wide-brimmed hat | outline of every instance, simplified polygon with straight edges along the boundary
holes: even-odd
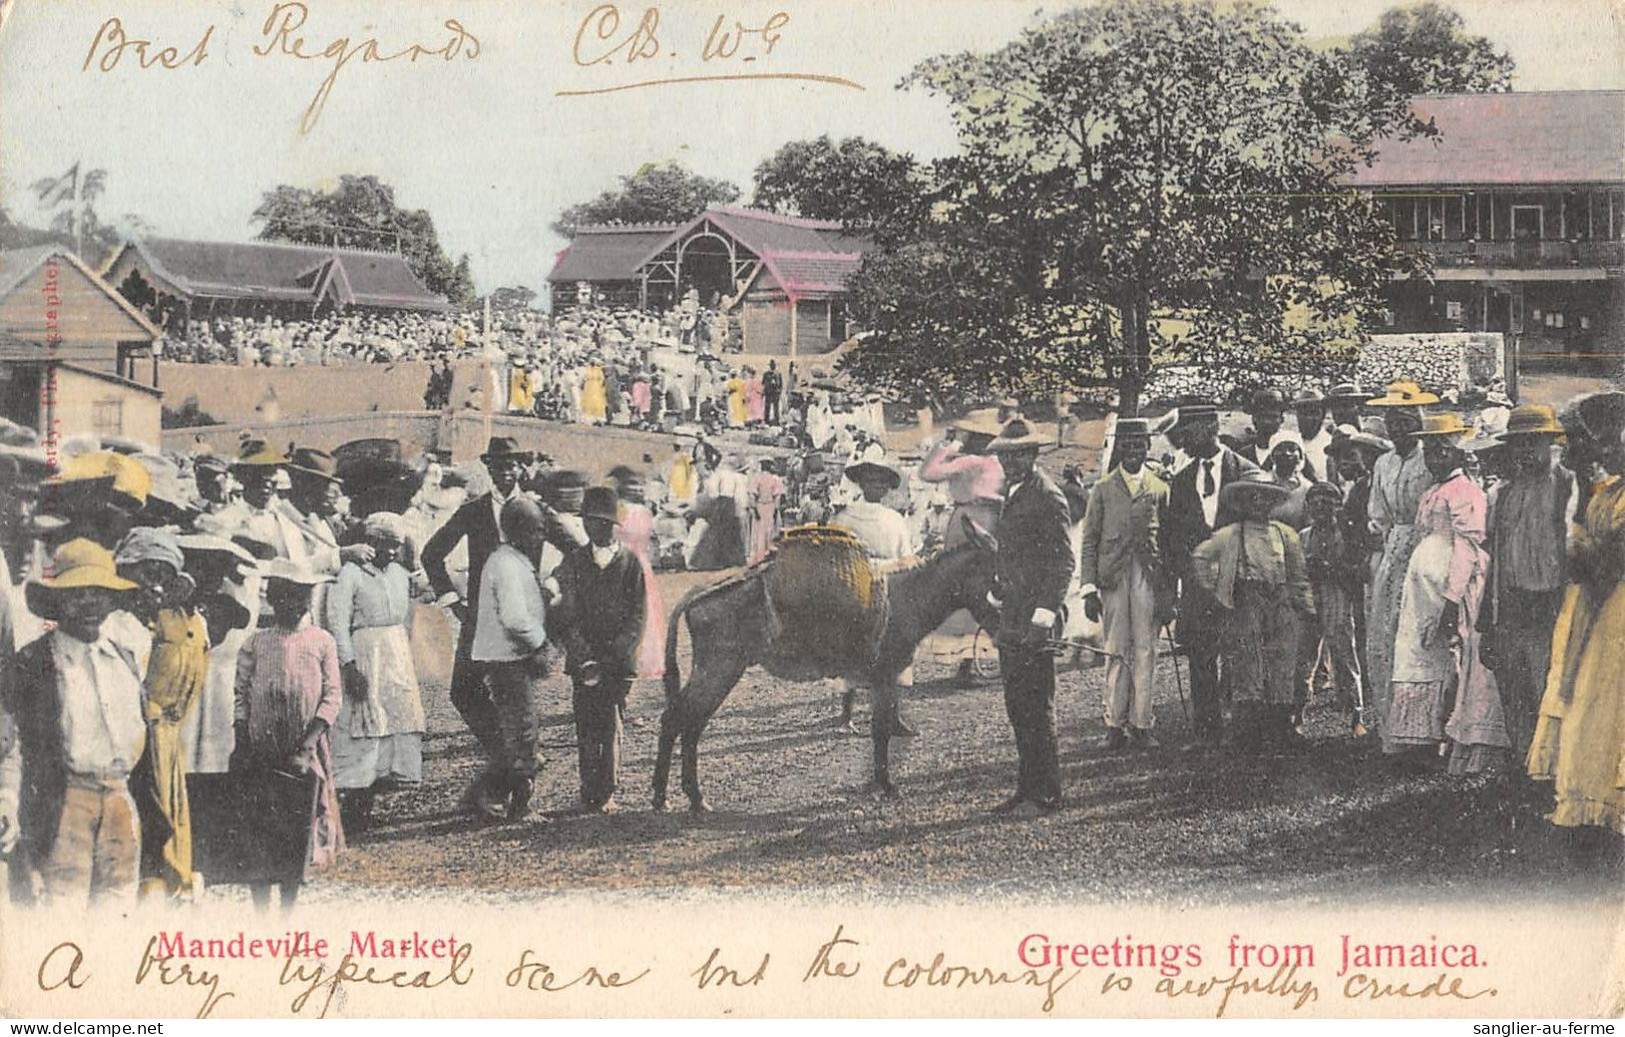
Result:
[[[1273,506],[1290,497],[1290,491],[1277,483],[1265,473],[1255,472],[1226,483],[1221,492],[1221,503],[1230,508],[1241,510],[1261,498]]]
[[[1454,412],[1441,414],[1428,414],[1423,416],[1423,427],[1413,434],[1418,437],[1453,437],[1458,439],[1474,431],[1472,427],[1463,422],[1460,415]]]
[[[332,575],[318,571],[308,565],[285,558],[276,558],[264,562],[260,569],[261,573],[268,582],[277,581],[307,586],[315,586],[329,582],[333,579]]]
[[[602,486],[595,486],[585,489],[580,514],[583,519],[594,518],[618,523],[620,519],[620,502],[613,488]]]
[[[330,482],[337,483],[341,481],[338,472],[338,462],[330,452],[314,448],[298,447],[291,452],[288,467],[289,471],[320,478]]]
[[[145,561],[158,561],[170,566],[185,589],[182,594],[183,600],[189,598],[196,589],[196,580],[185,571],[185,558],[175,534],[167,530],[153,527],[138,527],[130,531],[119,544],[115,552],[115,565],[120,566],[134,564]]]
[[[1002,431],[1002,427],[991,412],[967,415],[965,419],[955,423],[951,428],[965,435],[985,438],[989,440],[996,438]]]
[[[1385,453],[1393,449],[1393,443],[1384,437],[1361,430],[1352,430],[1352,426],[1339,426],[1326,449],[1326,453],[1330,456],[1356,448],[1365,448],[1377,453]]]
[[[1625,392],[1611,390],[1590,395],[1579,401],[1575,409],[1588,432],[1595,438],[1611,438],[1625,427]]]
[[[1257,389],[1250,397],[1247,408],[1249,413],[1264,412],[1284,412],[1286,408],[1286,402],[1282,393],[1277,389]]]
[[[891,488],[896,488],[901,482],[901,475],[890,466],[870,461],[865,461],[856,464],[845,466],[844,473],[846,477],[859,484],[870,481],[883,481]]]
[[[1499,437],[1504,439],[1516,436],[1543,436],[1558,437],[1566,435],[1566,431],[1557,418],[1555,409],[1547,405],[1539,404],[1524,404],[1513,408],[1508,417],[1505,428],[1498,433]]]
[[[57,547],[52,556],[48,576],[29,582],[25,589],[25,598],[28,609],[45,620],[57,619],[56,604],[62,593],[78,589],[99,588],[117,592],[127,592],[137,589],[137,584],[118,575],[113,552],[88,538],[74,538]]]
[[[518,444],[517,440],[511,437],[492,437],[489,441],[486,451],[480,455],[480,461],[488,463],[493,460],[508,459],[515,459],[525,463],[532,459],[532,453],[521,449]]]
[[[1439,403],[1439,397],[1433,393],[1424,391],[1416,381],[1400,380],[1388,384],[1384,395],[1366,401],[1366,406],[1381,407],[1418,407]]]
[[[1364,404],[1371,399],[1371,395],[1354,382],[1345,382],[1334,385],[1326,395],[1327,402],[1356,402]]]
[[[1175,413],[1177,415],[1173,423],[1166,431],[1175,431],[1204,420],[1217,420],[1219,415],[1216,407],[1210,404],[1191,404],[1180,406]]]
[[[263,467],[279,467],[289,464],[289,458],[262,440],[249,440],[244,442],[239,457],[233,462],[232,467],[254,468]]]
[[[1304,388],[1295,394],[1291,404],[1294,409],[1312,407],[1323,408],[1328,400],[1317,390],[1312,388]]]
[[[1119,441],[1126,438],[1150,438],[1152,432],[1151,425],[1148,419],[1140,418],[1119,418],[1115,425],[1113,436]]]
[[[987,449],[994,453],[1010,453],[1041,449],[1048,444],[1043,437],[1039,436],[1031,424],[1022,418],[1016,418],[1007,423],[996,438],[989,445]]]
[[[140,510],[146,503],[152,488],[152,479],[148,470],[136,459],[128,455],[98,451],[74,456],[64,461],[58,474],[43,482],[42,511],[51,514],[101,507],[112,501],[133,510]]]
[[[367,515],[362,525],[364,537],[370,538],[385,538],[401,542],[408,540],[408,531],[405,521],[400,514],[387,511],[376,511]]]

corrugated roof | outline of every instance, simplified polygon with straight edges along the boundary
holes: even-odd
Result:
[[[771,255],[768,268],[757,284],[761,287],[777,287],[799,298],[826,297],[843,293],[850,278],[860,267],[863,257],[863,252],[782,252]]]
[[[402,309],[444,310],[449,307],[445,298],[426,289],[400,254],[270,242],[214,242],[150,237],[126,246],[138,249],[156,274],[190,295],[275,300],[317,300],[329,291],[344,304]]]
[[[590,226],[578,228],[569,246],[560,253],[547,279],[551,282],[636,280],[638,267],[651,248],[669,237],[676,225],[637,224],[624,226]]]
[[[156,339],[163,333],[149,319],[70,250],[61,245],[46,244],[26,249],[0,252],[0,299],[8,296],[35,272],[52,255],[76,269],[138,325]]]
[[[1373,166],[1357,170],[1351,181],[1358,187],[1400,186],[1625,183],[1625,91],[1558,91],[1544,92],[1423,96],[1413,99],[1413,109],[1421,119],[1434,121],[1440,136],[1384,143]]]

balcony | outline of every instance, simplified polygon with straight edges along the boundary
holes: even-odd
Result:
[[[1583,241],[1577,242],[1528,240],[1523,241],[1405,241],[1400,243],[1400,248],[1426,251],[1432,255],[1438,268],[1518,268],[1527,269],[1550,268],[1603,268],[1614,270],[1625,268],[1625,242],[1609,241]]]

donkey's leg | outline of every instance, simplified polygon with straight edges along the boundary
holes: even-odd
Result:
[[[873,772],[869,786],[870,790],[886,797],[897,797],[898,791],[891,777],[889,762],[889,742],[899,718],[899,703],[897,686],[890,680],[877,679],[872,686],[873,714],[871,722],[871,735],[873,751]]]
[[[664,811],[667,807],[667,794],[673,751],[679,728],[674,704],[669,703],[662,714],[657,754],[653,778],[653,810]]]
[[[718,652],[704,663],[697,666],[683,697],[681,714],[674,719],[674,724],[683,741],[682,787],[690,802],[691,812],[702,813],[711,810],[701,791],[698,775],[698,743],[706,725],[751,664],[756,661],[748,646],[735,642],[729,651]]]

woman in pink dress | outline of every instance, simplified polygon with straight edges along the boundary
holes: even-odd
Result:
[[[630,394],[630,403],[633,425],[642,426],[647,419],[651,403],[651,390],[648,376],[644,372],[639,372],[632,383]]]
[[[609,477],[614,484],[622,504],[623,517],[616,529],[616,538],[638,558],[642,567],[647,591],[645,598],[645,620],[639,654],[638,677],[646,679],[661,678],[664,674],[664,652],[666,637],[666,624],[663,605],[651,563],[654,549],[654,515],[643,502],[643,481],[640,475],[623,466],[611,472]]]
[[[765,423],[765,397],[763,384],[760,377],[752,370],[745,386],[746,396],[747,424],[757,426]]]
[[[330,865],[345,845],[335,785],[329,731],[341,707],[343,694],[336,642],[329,632],[313,624],[309,616],[313,588],[328,578],[285,560],[268,563],[266,597],[276,616],[275,624],[261,629],[248,640],[239,657],[236,679],[235,747],[231,770],[243,773],[278,771],[314,775],[315,787],[310,809],[306,870]],[[281,898],[284,908],[294,904],[303,875],[282,878]],[[258,906],[268,906],[272,880],[252,885],[253,898]]]
[[[748,487],[749,509],[748,564],[753,565],[765,557],[779,531],[779,504],[786,491],[784,480],[774,471],[775,462],[769,457],[760,461],[760,470],[754,474]]]

